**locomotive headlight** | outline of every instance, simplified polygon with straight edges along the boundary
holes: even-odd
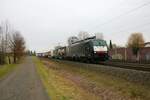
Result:
[[[107,52],[107,47],[105,46],[93,46],[94,52],[95,53],[97,51]]]

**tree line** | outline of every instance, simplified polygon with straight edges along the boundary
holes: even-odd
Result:
[[[132,50],[132,52],[136,57],[138,61],[139,52],[140,48],[143,48],[144,46],[145,40],[142,33],[138,32],[134,32],[136,33],[132,33],[129,37],[127,41],[126,46],[127,48],[131,48]],[[109,50],[117,48],[119,48],[117,45],[113,44],[112,45],[112,41],[110,39]]]
[[[31,56],[36,56],[36,51],[28,50],[26,51],[26,55]]]
[[[4,21],[6,22],[2,22],[0,25],[0,64],[4,64],[8,63],[9,64],[13,63],[17,63],[21,58],[24,54],[25,50],[25,41],[23,36],[22,36],[20,31],[13,29],[11,27],[8,21]]]
[[[131,48],[132,49],[132,53],[136,56],[137,60],[139,55],[138,55],[140,48],[143,48],[144,46],[145,40],[142,33],[138,32],[134,32],[136,33],[133,33],[129,36],[125,47],[127,48]],[[74,42],[79,40],[83,40],[91,36],[90,35],[89,33],[84,31],[80,31],[78,35],[79,36],[72,36],[68,38],[68,45],[70,45]],[[114,45],[110,39],[110,42],[108,46],[109,51],[110,50],[118,48],[120,48],[120,46],[117,46],[115,43]],[[95,36],[99,38],[100,39],[104,39],[103,34],[104,33],[95,33]]]
[[[127,48],[131,48],[133,53],[136,57],[138,57],[138,53],[140,49],[140,48],[144,47],[145,40],[144,39],[143,34],[139,32],[134,32],[136,33],[132,33],[129,37],[127,41],[126,46]],[[79,40],[83,40],[91,36],[90,35],[88,32],[84,31],[80,31],[78,35],[79,36],[72,36],[68,38],[68,44],[70,45],[74,42]],[[110,50],[115,49],[120,47],[121,46],[117,46],[115,43],[114,45],[110,39],[110,42],[108,46],[109,51]],[[104,39],[103,34],[104,33],[98,33],[100,32],[96,33],[95,32],[95,36],[96,36],[100,39]]]

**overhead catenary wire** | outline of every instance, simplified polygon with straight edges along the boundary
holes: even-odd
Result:
[[[131,30],[138,28],[139,29],[144,27],[145,26],[146,26],[150,25],[150,22],[146,23],[145,23],[141,25],[135,25],[137,26],[127,28],[119,31],[113,32],[111,33],[118,33],[127,31],[133,29]]]
[[[147,2],[143,4],[128,11],[117,16],[99,25],[97,25],[89,30],[89,31],[95,29],[95,28],[99,28],[107,24],[114,22],[114,21],[119,19],[120,18],[125,16],[138,10],[146,6],[150,5],[150,2]]]

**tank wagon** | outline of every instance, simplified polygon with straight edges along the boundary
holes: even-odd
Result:
[[[104,40],[98,39],[97,40],[95,36],[93,37],[87,38],[83,40],[79,41],[77,41],[68,46],[59,48],[54,51],[56,52],[54,56],[56,57],[54,58],[64,59],[77,61],[90,62],[104,61],[108,59],[109,58],[108,54],[108,50],[106,41]]]

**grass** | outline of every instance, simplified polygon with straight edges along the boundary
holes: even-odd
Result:
[[[129,82],[125,80],[103,73],[99,72],[99,73],[92,70],[88,68],[76,66],[75,64],[65,63],[55,61],[54,63],[58,65],[56,66],[63,66],[63,69],[67,70],[72,73],[74,73],[74,74],[83,76],[87,79],[95,84],[100,87],[107,88],[125,97],[128,97],[134,100],[150,100],[150,88],[148,87],[143,86],[138,84]]]
[[[52,100],[101,100],[100,98],[91,93],[89,93],[75,84],[75,83],[70,80],[65,78],[62,76],[60,76],[57,70],[58,69],[50,69],[44,65],[43,64],[38,58],[35,57],[33,58],[36,64],[37,68],[37,70],[47,91],[49,95]]]
[[[13,62],[13,58],[14,57],[10,56],[11,62],[13,64],[9,64],[8,57],[6,57],[6,63],[8,64],[0,65],[0,78],[1,78],[13,71],[17,66],[18,64],[22,63],[23,63],[24,59],[24,57],[21,58],[17,63],[17,64],[14,64]]]
[[[14,64],[6,64],[8,65],[4,65],[0,66],[0,78],[4,77],[6,75],[15,69],[16,65]]]
[[[13,56],[8,57],[10,58],[10,62],[13,63],[14,62],[13,59],[14,61],[13,57]],[[9,60],[7,56],[5,59],[5,60],[7,64],[9,64]]]

